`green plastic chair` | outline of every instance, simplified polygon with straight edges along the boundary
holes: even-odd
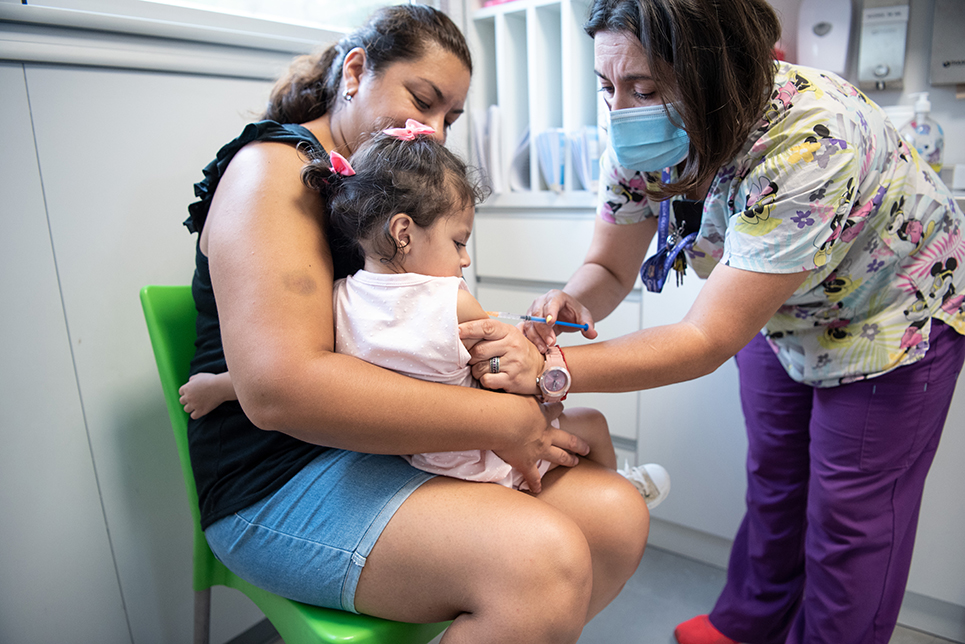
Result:
[[[367,644],[426,644],[445,629],[450,623],[420,624],[403,623],[308,605],[281,597],[254,586],[232,573],[211,552],[200,527],[198,499],[188,450],[187,433],[188,416],[179,402],[179,388],[188,378],[190,361],[194,355],[196,309],[189,286],[146,286],[139,292],[180,459],[194,525],[193,586],[195,593],[194,640],[196,644],[208,644],[210,622],[210,588],[218,584],[241,591],[256,604],[275,628],[286,644],[350,643]]]

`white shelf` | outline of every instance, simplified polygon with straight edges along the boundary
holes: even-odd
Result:
[[[512,1],[488,7],[484,7],[474,12],[473,17],[474,20],[484,19],[498,15],[512,13],[524,12],[531,7],[538,7],[550,5],[554,5],[559,6],[561,0],[510,0]]]
[[[583,190],[567,191],[561,193],[546,190],[522,192],[510,192],[492,195],[484,203],[479,206],[479,213],[498,210],[516,210],[539,209],[595,211],[597,197],[596,193]]]
[[[545,181],[540,170],[535,140],[538,133],[556,127],[572,133],[585,126],[596,126],[598,122],[598,96],[593,68],[593,43],[581,27],[589,8],[589,0],[512,0],[502,4],[479,9],[471,13],[469,32],[476,68],[470,101],[470,112],[474,119],[484,118],[490,105],[499,106],[499,125],[496,145],[491,145],[489,153],[498,156],[497,161],[488,163],[499,175],[493,182],[502,187],[500,201],[535,202],[539,208],[545,203],[557,204],[562,203],[587,204],[582,194],[587,192],[578,177],[568,150],[563,177],[562,194],[557,194]],[[515,151],[528,127],[530,134],[528,172],[522,171],[534,193],[547,195],[542,197],[509,197],[509,168]]]

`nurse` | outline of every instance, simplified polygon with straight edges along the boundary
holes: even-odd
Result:
[[[648,289],[659,292],[670,275],[688,266],[707,281],[683,320],[604,342],[564,348],[573,391],[616,392],[650,388],[701,377],[736,355],[748,439],[746,515],[735,538],[725,587],[711,613],[680,624],[674,632],[679,644],[775,643],[886,644],[895,626],[909,570],[924,481],[936,451],[965,352],[965,217],[935,173],[900,137],[879,107],[837,75],[773,60],[772,49],[780,35],[780,23],[766,0],[595,0],[585,30],[594,41],[596,71],[609,111],[611,146],[603,161],[596,228],[585,262],[563,287],[535,300],[530,314],[591,325],[585,336],[595,338],[594,322],[607,316],[630,293],[639,271]],[[520,360],[503,359],[500,374],[485,374],[489,357],[521,352],[515,334],[485,322],[463,325],[462,336],[486,338],[474,347],[475,373],[487,387],[532,394],[543,365],[529,353]],[[557,341],[553,326],[529,324],[524,332],[541,352]],[[658,236],[658,254],[645,257],[654,234]]]

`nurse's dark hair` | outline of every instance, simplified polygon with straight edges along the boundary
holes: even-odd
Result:
[[[601,32],[624,32],[638,38],[647,54],[651,75],[663,101],[674,103],[690,140],[690,153],[678,181],[660,187],[658,198],[685,193],[712,178],[720,168],[737,155],[762,118],[773,87],[776,68],[773,49],[781,34],[780,20],[766,0],[594,0],[583,30],[592,37]]]
[[[283,78],[276,83],[270,95],[268,106],[262,117],[282,123],[305,123],[332,111],[337,104],[342,76],[342,67],[348,53],[359,46],[365,50],[367,69],[377,75],[394,62],[419,60],[432,46],[438,46],[457,57],[471,73],[472,67],[471,55],[464,36],[448,16],[430,6],[413,4],[383,7],[373,13],[364,25],[321,52],[296,58]]]
[[[390,221],[396,214],[405,213],[421,228],[427,228],[438,220],[480,203],[489,193],[478,172],[437,140],[428,135],[418,135],[409,142],[380,132],[361,144],[349,160],[355,175],[343,176],[334,172],[327,158],[312,157],[301,173],[304,183],[321,194],[325,205],[325,223],[336,266],[336,277],[353,273],[364,264],[361,243],[365,239],[383,262],[393,261],[399,251],[389,229]]]

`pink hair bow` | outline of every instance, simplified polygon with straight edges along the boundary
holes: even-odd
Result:
[[[332,170],[338,174],[347,177],[357,174],[356,173],[347,160],[343,156],[333,150],[329,154]]]
[[[394,137],[400,140],[409,141],[413,140],[418,135],[424,134],[429,135],[435,134],[435,130],[431,127],[423,124],[413,119],[408,119],[405,124],[405,128],[388,128],[383,130],[384,134]]]

